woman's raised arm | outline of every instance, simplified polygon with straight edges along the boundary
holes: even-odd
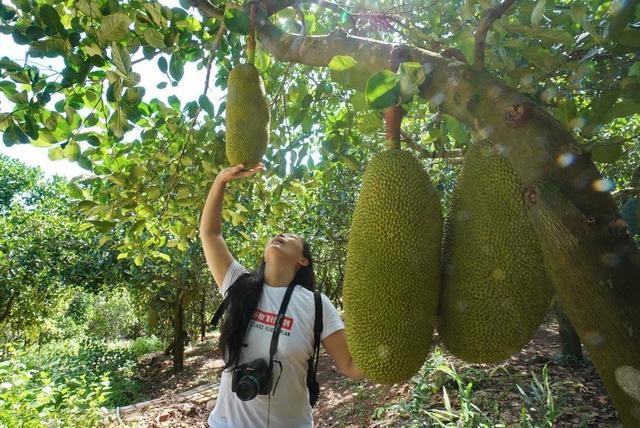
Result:
[[[206,261],[217,285],[220,287],[227,271],[234,259],[227,247],[222,234],[222,210],[224,191],[227,183],[235,178],[252,176],[258,172],[264,170],[264,166],[260,163],[253,168],[248,170],[243,170],[243,164],[224,169],[218,173],[212,185],[210,190],[202,212],[199,229],[199,233],[201,240]]]

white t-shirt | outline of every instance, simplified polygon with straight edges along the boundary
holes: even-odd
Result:
[[[241,401],[231,389],[232,368],[223,370],[216,404],[208,419],[209,428],[251,428],[262,427],[285,428],[306,428],[314,426],[308,391],[306,384],[307,360],[313,355],[313,329],[315,314],[314,293],[296,284],[286,311],[276,353],[274,357],[273,384],[278,381],[275,391],[270,396],[264,395],[257,395],[253,400]],[[287,287],[273,287],[265,283],[255,312],[247,330],[244,343],[248,345],[242,349],[240,355],[240,364],[251,362],[257,358],[264,358],[268,365],[270,344],[275,321]],[[345,328],[337,310],[325,294],[321,294],[323,306],[323,329],[321,340],[338,330]],[[220,292],[224,295],[230,286],[242,274],[248,270],[235,260],[226,272]],[[279,364],[275,361],[281,361],[282,371]],[[269,425],[267,423],[269,405]]]

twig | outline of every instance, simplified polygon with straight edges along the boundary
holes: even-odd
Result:
[[[476,70],[483,70],[485,67],[485,57],[486,37],[489,30],[495,21],[501,17],[515,2],[515,0],[506,0],[498,5],[488,10],[486,15],[482,18],[476,31],[475,38],[474,63],[473,66]]]

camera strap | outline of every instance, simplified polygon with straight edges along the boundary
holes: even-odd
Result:
[[[271,372],[273,368],[273,359],[277,350],[277,346],[279,338],[283,320],[284,320],[285,313],[293,291],[296,285],[295,283],[291,283],[287,288],[280,307],[274,326],[274,328],[271,340],[270,349],[269,372]]]

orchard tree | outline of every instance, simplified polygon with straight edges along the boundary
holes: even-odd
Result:
[[[360,170],[372,152],[382,149],[383,111],[398,103],[406,112],[401,135],[403,144],[430,165],[429,171],[445,196],[449,193],[462,154],[472,141],[487,140],[497,146],[524,182],[523,196],[544,247],[560,304],[586,346],[625,425],[636,426],[640,419],[640,341],[636,339],[640,328],[640,257],[612,194],[637,195],[630,181],[640,155],[638,148],[640,101],[640,30],[638,0],[588,1],[506,0],[500,4],[487,0],[342,2],[302,0],[255,0],[243,4],[181,0],[181,7],[169,7],[157,2],[108,0],[50,1],[6,0],[0,5],[1,31],[18,44],[28,45],[28,57],[23,65],[6,57],[0,59],[0,89],[13,106],[0,117],[4,143],[46,146],[52,159],[69,158],[94,174],[69,184],[88,223],[121,240],[117,251],[134,266],[166,260],[170,250],[187,251],[196,237],[199,212],[214,175],[224,166],[224,102],[214,104],[209,98],[212,84],[224,91],[229,70],[243,61],[246,34],[256,32],[255,64],[264,78],[272,114],[270,144],[265,155],[268,178],[239,184],[228,191],[223,214],[247,257],[257,240],[244,226],[261,213],[278,215],[287,192],[329,179],[336,163]],[[148,99],[137,67],[140,62],[153,62],[167,77],[160,89],[183,79],[186,62],[194,62],[207,72],[198,101]],[[52,73],[38,67],[35,60],[49,57],[62,58],[65,68]]]
[[[116,265],[115,254],[104,251],[99,247],[97,233],[93,230],[81,230],[82,217],[75,208],[70,211],[71,199],[66,193],[66,180],[57,176],[50,180],[43,180],[42,172],[0,155],[0,179],[2,183],[2,200],[0,204],[0,304],[0,322],[5,340],[21,340],[26,343],[42,340],[47,328],[46,322],[69,297],[70,293],[80,288],[90,292],[98,292],[120,268]]]

